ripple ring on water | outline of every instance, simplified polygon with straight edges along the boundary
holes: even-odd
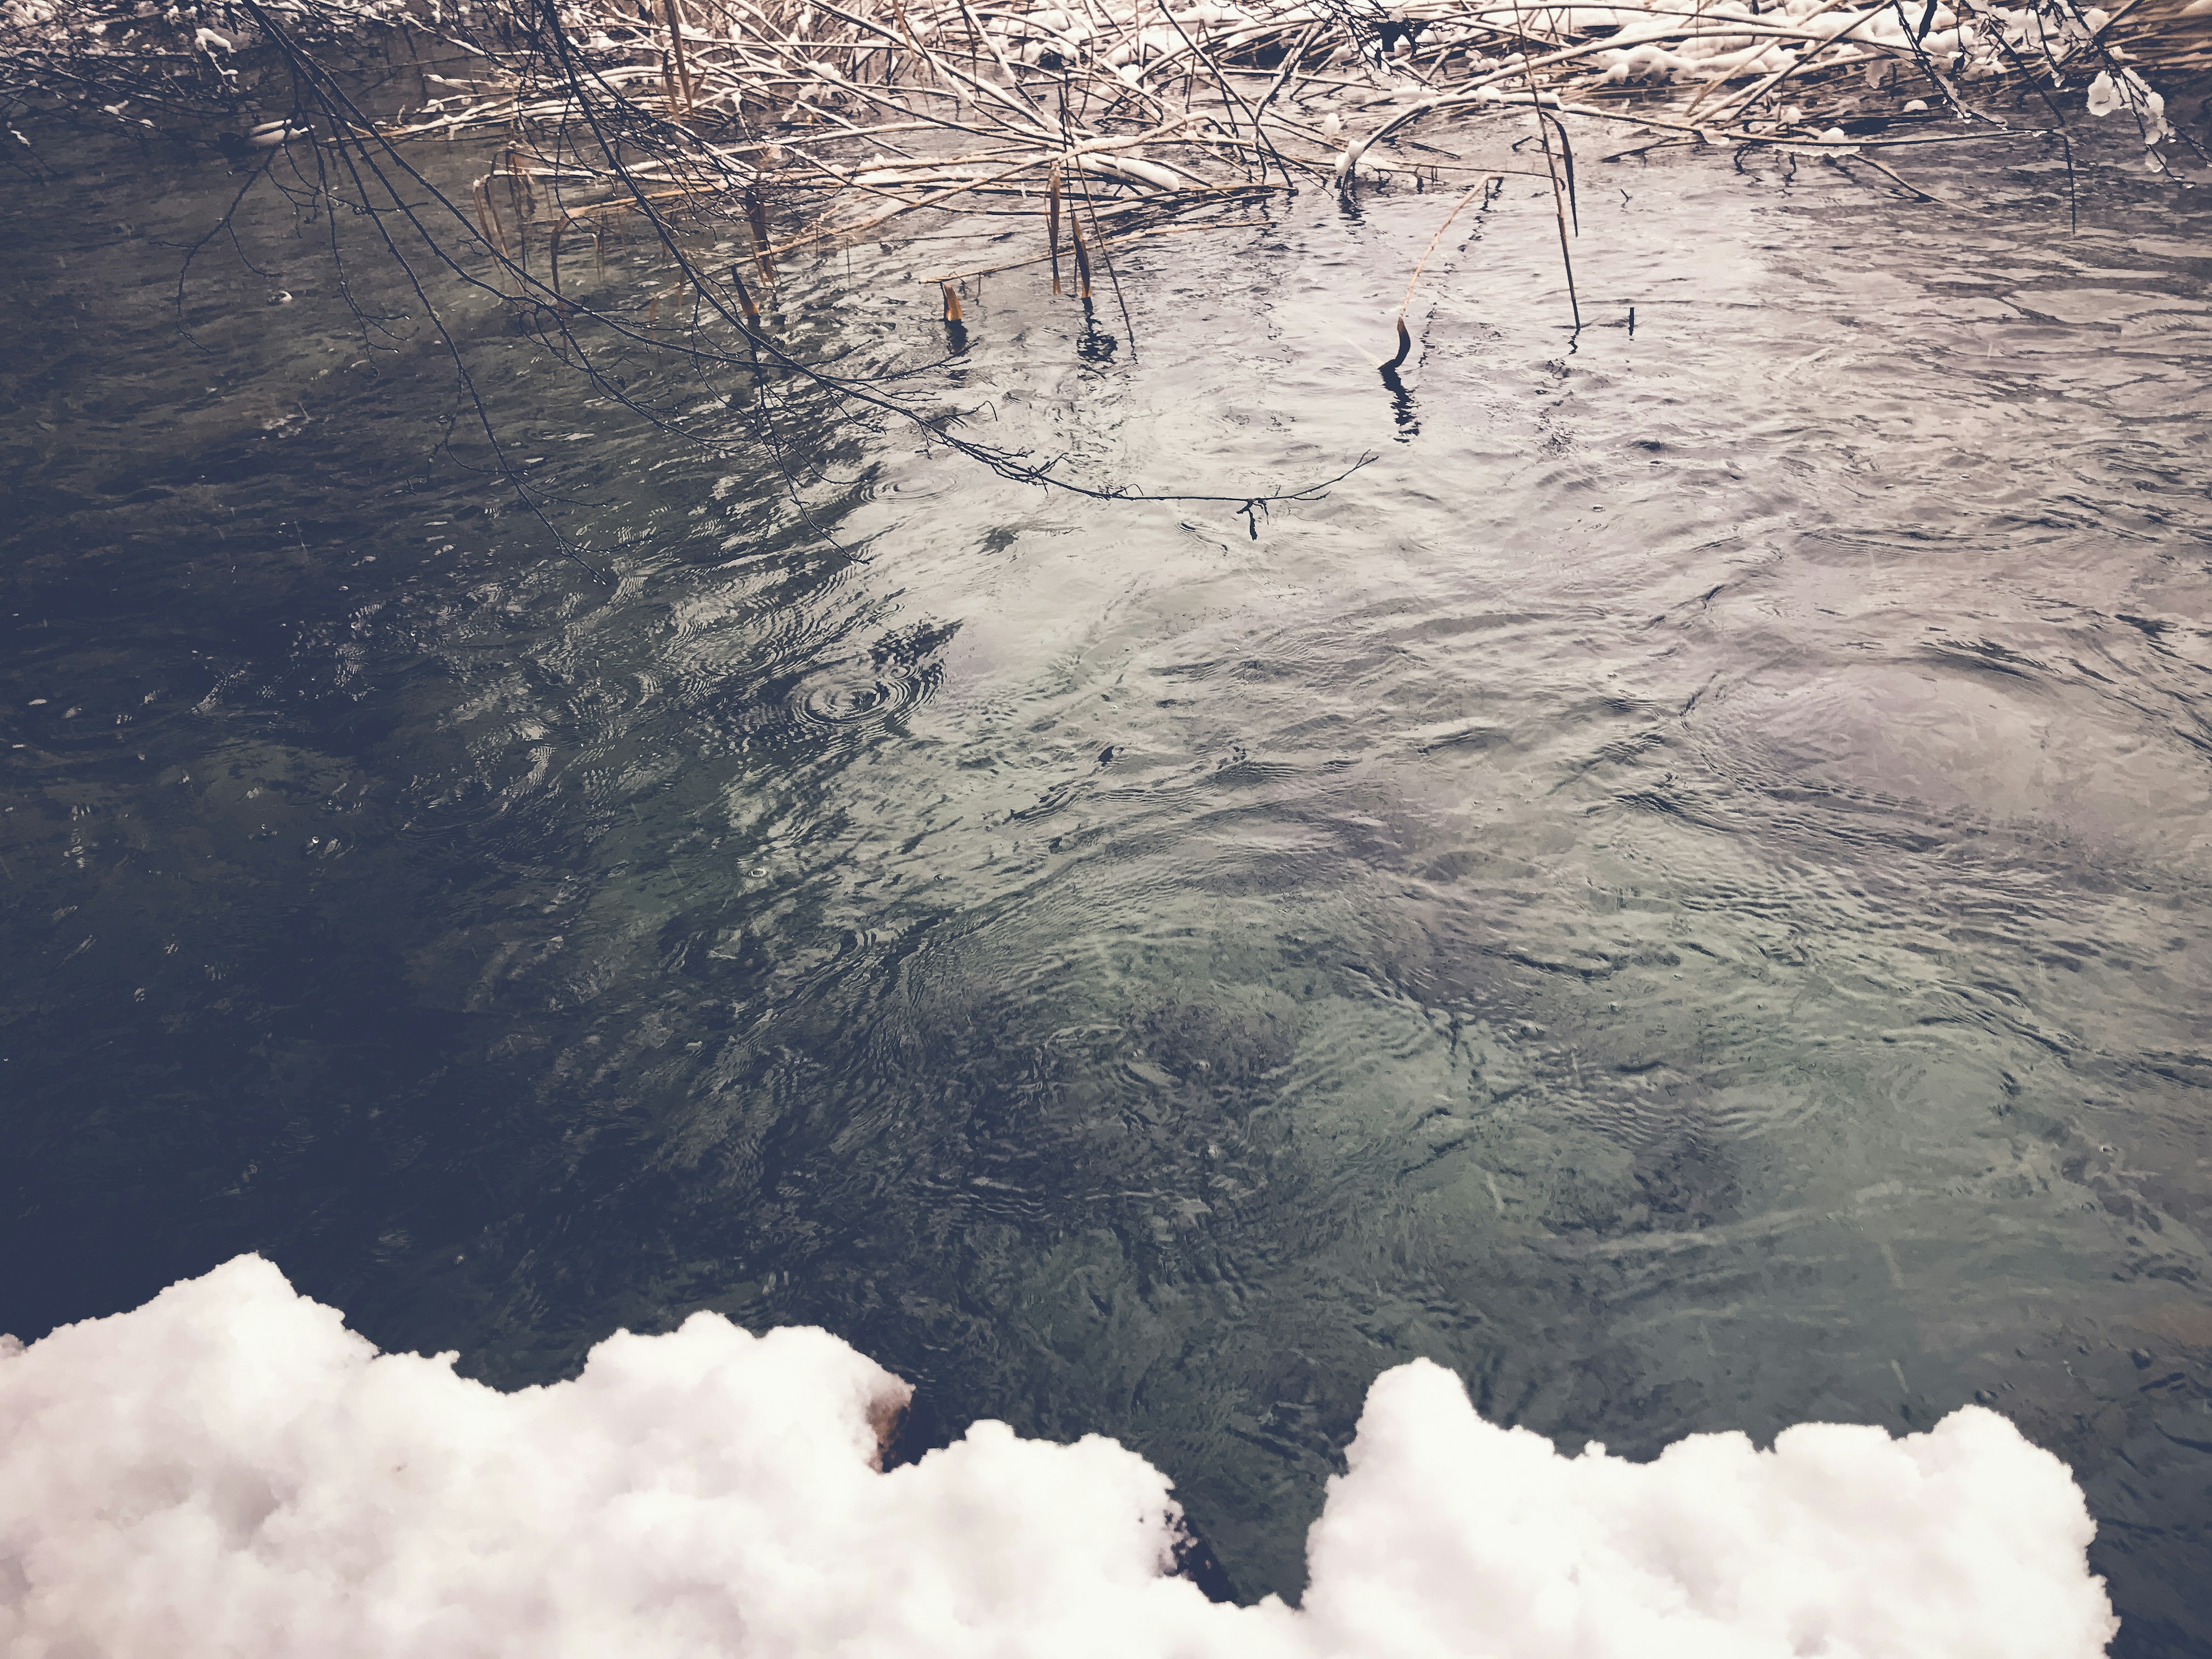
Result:
[[[823,732],[850,732],[887,725],[928,698],[934,690],[937,675],[933,666],[916,670],[900,664],[880,664],[861,659],[823,667],[802,678],[793,689],[787,702],[793,720],[803,727]]]

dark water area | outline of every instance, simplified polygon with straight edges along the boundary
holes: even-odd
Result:
[[[179,258],[228,190],[222,163],[89,159],[52,185],[9,182],[0,586],[0,1327],[30,1339],[255,1249],[382,1346],[460,1351],[464,1371],[508,1386],[572,1373],[595,1340],[713,1308],[750,1327],[818,1322],[917,1383],[920,1443],[994,1416],[1033,1436],[1115,1435],[1168,1472],[1239,1596],[1298,1589],[1303,1536],[1376,1373],[1419,1354],[1454,1367],[1491,1418],[1643,1455],[1689,1431],[1847,1419],[1907,1432],[1979,1398],[2067,1459],[2090,1496],[2128,1656],[2212,1649],[2212,503],[2207,497],[2212,204],[2105,158],[2069,235],[2057,159],[1990,150],[1910,170],[1972,211],[1903,202],[1808,164],[1584,161],[1579,337],[1566,333],[1549,205],[1522,178],[1423,279],[1414,356],[1385,385],[1389,315],[1441,213],[1437,196],[1303,197],[1268,228],[1162,239],[1125,270],[1137,349],[1110,312],[1089,328],[1036,268],[986,283],[944,380],[992,441],[1074,453],[1097,476],[1235,497],[1378,459],[1320,500],[1243,518],[1230,504],[1095,503],[1003,482],[897,431],[798,439],[817,535],[761,461],[699,455],[591,395],[484,301],[455,302],[493,412],[615,582],[595,582],[480,471],[435,343],[416,323],[365,345],[310,234],[271,209],[174,303]],[[944,351],[930,247],[839,256],[789,278],[777,327],[922,363]],[[405,301],[364,267],[363,303]]]

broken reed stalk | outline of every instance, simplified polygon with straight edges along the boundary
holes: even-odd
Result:
[[[1573,270],[1568,231],[1566,192],[1563,191],[1558,158],[1554,155],[1543,100],[1524,45],[1521,55],[1523,76],[1552,189],[1561,254],[1575,334],[1579,335],[1582,325]]]
[[[503,168],[507,178],[510,203],[520,227],[521,259],[527,261],[527,228],[530,219],[535,215],[537,204],[535,186],[522,162],[521,152],[510,146],[503,159]]]
[[[674,79],[674,89],[671,103],[672,113],[679,116],[690,116],[694,107],[693,87],[687,64],[684,40],[684,21],[680,0],[663,0],[669,34]]]
[[[1085,303],[1091,301],[1092,290],[1090,259],[1085,246],[1079,219],[1072,214],[1070,219],[1071,246],[1077,278],[1079,298]]]
[[[1123,322],[1132,361],[1135,360],[1137,350],[1134,326],[1119,284],[1111,250],[1099,224],[1095,204],[1091,196],[1088,179],[1079,173],[1079,181],[1082,189],[1085,207],[1089,210],[1093,237],[1100,258],[1103,264]],[[1090,296],[1087,276],[1084,296],[1087,301]],[[1076,216],[1071,212],[1071,224]]]
[[[1056,297],[1062,294],[1060,258],[1060,163],[1056,161],[1050,165],[1048,175],[1047,212],[1049,257],[1051,264],[1052,294]]]
[[[1503,183],[1502,177],[1493,176],[1482,180],[1462,195],[1438,226],[1408,280],[1395,320],[1398,345],[1396,355],[1382,367],[1394,370],[1403,364],[1411,349],[1411,337],[1406,319],[1416,286],[1431,258],[1457,216],[1479,195],[1487,197],[1495,186]]]
[[[1568,219],[1571,199],[1571,157],[1567,158],[1571,180],[1564,189],[1557,161],[1553,155],[1550,131],[1545,118],[1547,113],[1540,105],[1535,109],[1538,129],[1550,173],[1559,239],[1574,331],[1577,335],[1583,327],[1570,245]],[[1563,148],[1566,144],[1563,130],[1560,135]],[[1576,213],[1578,229],[1578,210]]]
[[[486,246],[495,250],[501,262],[508,262],[511,257],[503,228],[490,196],[490,175],[477,181],[472,189],[478,224],[483,232]]]

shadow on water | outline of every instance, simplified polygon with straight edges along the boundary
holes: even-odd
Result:
[[[1393,419],[1397,430],[1395,435],[1401,442],[1408,441],[1419,435],[1419,427],[1417,404],[1400,378],[1395,362],[1382,366],[1378,372],[1382,383],[1390,396]]]
[[[26,255],[9,274],[8,537],[0,597],[4,916],[0,1327],[30,1337],[257,1248],[383,1346],[447,1349],[502,1384],[565,1374],[612,1328],[665,1328],[694,1309],[830,1327],[919,1383],[909,1450],[992,1415],[1036,1435],[1115,1434],[1175,1476],[1228,1590],[1296,1592],[1303,1534],[1376,1372],[1417,1353],[1452,1364],[1494,1419],[1646,1454],[1686,1431],[1831,1419],[1916,1429],[1978,1397],[2069,1459],[2092,1495],[2130,1656],[2196,1653],[2212,1639],[2212,1317],[2203,1243],[2212,1224],[2208,521],[2199,460],[2212,333],[2192,199],[2114,183],[2074,242],[2051,235],[2049,170],[1982,174],[2007,205],[1969,226],[1802,178],[1787,202],[1717,167],[1654,167],[1586,227],[1577,276],[1644,328],[1593,328],[1561,359],[1549,201],[1486,221],[1480,283],[1439,283],[1424,325],[1423,414],[1334,319],[1387,316],[1432,228],[1415,197],[1299,216],[1236,260],[1127,269],[1144,367],[1072,305],[1006,284],[965,320],[864,264],[808,325],[955,354],[1003,439],[1232,496],[1209,518],[1073,503],[983,477],[893,435],[797,438],[810,507],[865,563],[808,534],[770,468],[681,453],[586,399],[490,315],[476,335],[503,418],[617,556],[614,588],[583,580],[436,441],[451,385],[422,342],[368,350],[301,247],[194,300],[205,356],[179,345],[161,306],[201,179],[90,175],[66,198],[8,185]],[[1391,453],[1322,503],[1237,520],[1234,497],[1375,447]]]

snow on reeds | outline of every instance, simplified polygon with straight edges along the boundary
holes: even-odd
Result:
[[[2169,137],[2162,100],[2116,44],[2115,14],[2072,0],[1648,0],[1607,5],[1351,0],[207,0],[197,8],[122,0],[0,0],[0,102],[161,128],[194,109],[217,120],[281,113],[301,125],[263,124],[246,143],[307,134],[393,141],[495,135],[506,143],[495,183],[543,241],[597,229],[608,215],[734,201],[774,253],[821,238],[874,232],[918,211],[1044,219],[1050,194],[1115,239],[1177,211],[1237,205],[1268,191],[1395,173],[1441,184],[1505,171],[1467,152],[1468,118],[1516,107],[1552,112],[1565,150],[1567,125],[1595,125],[1672,142],[1850,153],[1935,140],[1946,117],[1967,122],[1966,137],[2016,133],[2059,94],[2086,89],[2090,112],[2132,120],[2152,147]],[[399,98],[356,100],[326,69],[329,43],[366,28],[404,40]],[[480,202],[488,242],[504,238]]]
[[[2161,100],[2106,39],[2112,15],[2067,0],[2005,7],[1976,0],[1642,0],[1638,4],[1552,6],[1413,0],[1389,9],[1340,0],[1073,0],[1072,6],[918,0],[659,0],[648,18],[583,9],[556,50],[453,30],[472,46],[467,66],[385,127],[406,137],[494,131],[515,135],[514,157],[557,216],[626,210],[603,142],[611,126],[635,134],[630,173],[677,198],[735,191],[778,204],[781,247],[879,229],[920,210],[1043,218],[1054,181],[1110,237],[1155,222],[1164,213],[1246,204],[1260,193],[1389,174],[1438,183],[1505,171],[1460,142],[1469,116],[1542,109],[1567,152],[1570,122],[1699,144],[1758,144],[1849,154],[1932,140],[1945,117],[1966,119],[1978,137],[2017,130],[1995,110],[2025,90],[2087,87],[2092,112],[2133,118],[2149,145],[2168,137]],[[1545,177],[1561,166],[1547,137]]]

